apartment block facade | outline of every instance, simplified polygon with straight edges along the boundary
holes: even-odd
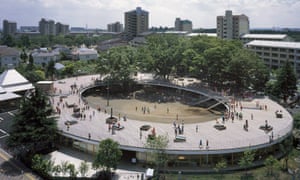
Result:
[[[239,39],[241,35],[250,33],[249,32],[249,20],[247,16],[243,14],[241,15],[234,15],[233,16],[232,11],[228,10],[225,12],[225,16],[217,16],[217,35],[219,38],[226,39]]]
[[[180,18],[176,18],[175,23],[175,24],[174,30],[177,31],[186,31],[190,33],[192,32],[192,21],[188,20],[181,20]]]
[[[287,61],[291,62],[290,63],[294,68],[296,74],[299,79],[300,75],[300,42],[295,42],[273,41],[269,41],[255,40],[250,42],[245,45],[248,49],[254,52],[264,61],[265,65],[271,69],[276,69],[280,67]]]
[[[110,32],[122,32],[123,30],[123,24],[122,24],[119,22],[114,22],[116,23],[111,23],[107,25],[107,31]]]
[[[62,34],[64,35],[69,33],[69,25],[63,24],[58,22],[56,24],[54,20],[47,20],[43,18],[39,21],[39,31],[41,35],[55,35]]]
[[[17,23],[15,22],[10,21],[6,20],[3,20],[3,35],[15,35],[17,31]]]
[[[136,9],[128,12],[125,12],[125,30],[126,38],[131,40],[132,39],[138,35],[139,34],[148,31],[149,25],[149,12],[148,12],[144,10],[143,11],[141,7],[137,7]]]
[[[69,29],[69,25],[60,23],[61,22],[57,22],[55,25],[56,29],[56,33],[57,35],[61,34],[64,35],[69,34],[70,30]]]

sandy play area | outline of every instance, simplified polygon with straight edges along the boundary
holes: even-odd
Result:
[[[96,109],[100,107],[102,111],[106,110],[109,114],[112,106],[113,110],[113,115],[117,117],[119,116],[122,118],[125,116],[130,119],[145,121],[159,122],[166,123],[171,123],[175,120],[181,121],[184,120],[184,123],[194,123],[207,121],[214,120],[222,115],[219,113],[213,113],[202,108],[185,105],[179,102],[155,103],[148,102],[135,99],[109,99],[109,107],[107,106],[107,102],[106,98],[101,97],[97,96],[87,96],[85,99],[89,102],[90,106]]]

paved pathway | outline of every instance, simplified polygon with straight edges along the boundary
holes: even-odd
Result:
[[[31,173],[29,169],[19,162],[13,159],[11,156],[1,149],[0,150],[0,179],[3,180],[34,180],[39,179]]]

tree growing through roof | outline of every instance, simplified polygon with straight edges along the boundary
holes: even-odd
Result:
[[[28,152],[33,154],[37,151],[44,149],[51,148],[55,141],[57,131],[58,131],[56,119],[50,116],[52,112],[52,108],[50,102],[45,94],[39,89],[34,89],[36,90],[28,95],[24,96],[20,103],[20,108],[13,121],[10,132],[10,135],[8,139],[8,146],[17,151],[17,153],[24,153]]]
[[[92,165],[93,165],[94,168],[97,168],[102,167],[106,173],[110,173],[112,169],[116,169],[117,167],[117,165],[120,160],[122,155],[122,151],[119,148],[119,143],[109,138],[100,142],[98,151],[96,155],[96,157]]]
[[[267,176],[274,176],[274,170],[279,168],[279,161],[275,158],[273,157],[275,156],[270,155],[264,162],[265,167],[266,165],[267,172]]]
[[[227,167],[227,163],[225,159],[222,158],[215,166],[214,170],[218,173],[220,173],[220,174],[219,178],[222,179],[223,179],[223,176],[222,171]]]
[[[244,151],[243,155],[239,161],[239,163],[237,163],[241,166],[240,167],[244,168],[245,172],[245,176],[248,177],[248,170],[247,170],[251,165],[252,167],[255,155],[255,152],[251,150],[248,150]]]
[[[288,98],[294,96],[297,90],[297,78],[294,71],[292,67],[288,61],[286,61],[284,65],[279,69],[279,72],[277,76],[277,80],[274,85],[273,90],[273,94],[279,98],[283,99],[284,102],[287,103]]]
[[[150,157],[146,159],[148,160],[148,162],[154,166],[157,173],[158,172],[163,168],[164,171],[165,169],[166,163],[168,159],[168,157],[165,151],[167,147],[169,142],[168,137],[167,135],[157,135],[159,136],[155,136],[152,138],[148,138],[146,142],[145,147],[149,149],[149,151],[147,151],[147,157]]]
[[[285,155],[284,160],[284,170],[287,171],[288,171],[289,164],[288,164],[290,156],[291,156],[291,153],[293,145],[293,141],[292,137],[289,137],[287,138],[279,144],[280,151]]]

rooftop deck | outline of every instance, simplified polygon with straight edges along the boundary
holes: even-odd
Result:
[[[120,124],[126,128],[119,131],[116,130],[114,136],[109,130],[105,120],[110,116],[110,108],[103,104],[102,107],[107,109],[107,113],[99,112],[91,107],[84,112],[86,116],[85,120],[81,120],[72,116],[73,112],[73,108],[62,107],[64,103],[72,104],[73,103],[78,104],[80,108],[84,107],[79,93],[71,93],[71,85],[75,84],[82,89],[93,85],[93,79],[99,78],[99,74],[86,76],[74,77],[53,82],[56,89],[56,95],[52,98],[54,109],[57,105],[61,110],[58,120],[58,125],[63,134],[82,141],[88,141],[95,144],[104,139],[109,138],[119,142],[122,149],[141,151],[145,151],[144,145],[148,136],[151,132],[151,129],[147,131],[142,131],[142,136],[140,136],[140,126],[148,124],[154,127],[157,135],[167,135],[169,139],[169,143],[166,151],[171,154],[176,154],[180,152],[181,154],[224,153],[237,152],[250,147],[257,148],[270,145],[279,141],[287,135],[291,133],[293,126],[293,118],[283,107],[267,98],[259,99],[254,99],[251,101],[242,101],[242,111],[239,105],[235,111],[243,113],[243,120],[228,120],[224,123],[226,130],[217,130],[214,126],[216,123],[216,119],[206,122],[200,123],[184,124],[184,131],[183,136],[187,137],[185,142],[174,142],[175,135],[173,124],[159,123],[141,121],[133,119],[128,119],[125,121],[121,118]],[[267,133],[258,127],[265,125],[265,120],[267,120],[269,125],[273,127],[273,130]],[[69,130],[65,124],[65,120],[77,120],[78,124],[70,125]],[[282,118],[276,118],[275,111],[282,111]],[[62,103],[58,104],[60,95],[66,95]],[[243,126],[248,119],[248,131],[244,130]],[[219,124],[223,124],[221,116],[218,120]],[[269,141],[273,133],[273,141]],[[202,146],[199,147],[200,140],[202,140]],[[261,109],[257,108],[257,104],[263,108]],[[87,140],[90,133],[91,139]],[[253,116],[253,120],[251,120],[251,113]],[[195,130],[198,125],[198,131]],[[205,145],[208,140],[208,146]]]

